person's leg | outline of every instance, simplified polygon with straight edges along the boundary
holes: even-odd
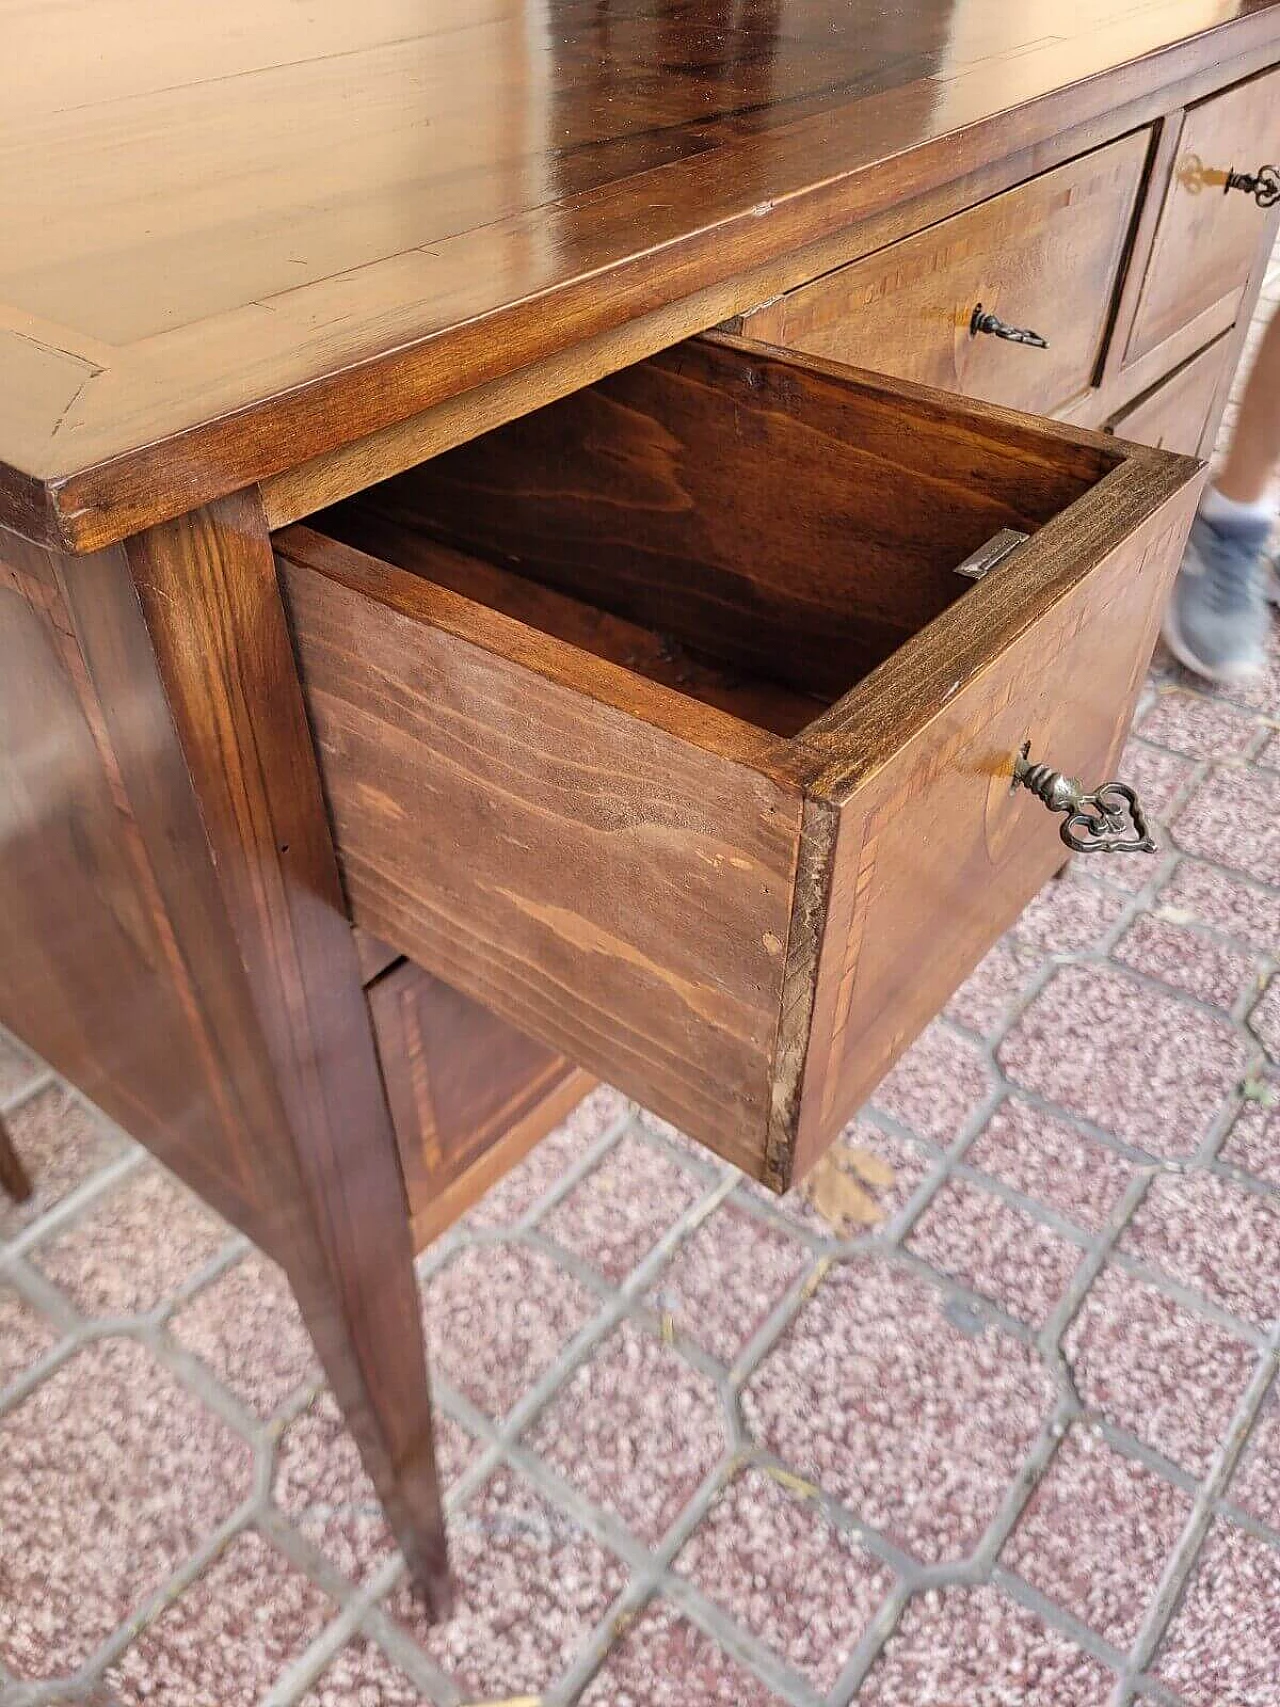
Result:
[[[1276,518],[1276,504],[1268,491],[1280,461],[1280,314],[1271,320],[1250,374],[1229,453],[1217,479],[1207,488],[1188,541],[1186,556],[1164,619],[1164,639],[1175,656],[1190,668],[1213,679],[1228,681],[1255,676],[1264,666],[1268,618],[1266,549]]]

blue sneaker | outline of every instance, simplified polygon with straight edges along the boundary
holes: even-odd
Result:
[[[1220,682],[1237,682],[1257,677],[1265,668],[1269,616],[1265,591],[1265,551],[1273,524],[1268,520],[1239,522],[1228,528],[1215,524],[1198,514],[1192,524],[1184,557],[1161,629],[1167,647],[1183,665],[1200,675]]]

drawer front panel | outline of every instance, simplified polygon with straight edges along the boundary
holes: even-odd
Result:
[[[1120,754],[1189,521],[1191,502],[1182,499],[1134,540],[1129,540],[1004,650],[996,661],[887,763],[870,785],[853,788],[840,810],[832,878],[831,917],[819,973],[803,1094],[797,1172],[804,1172],[910,1043],[1067,856],[1058,832],[1059,819],[1026,790],[1012,788],[1012,760],[1026,742],[1031,756],[1083,780],[1087,789],[1116,778]]]
[[[1253,266],[1274,236],[1280,209],[1266,213],[1244,192],[1224,190],[1229,171],[1252,171],[1264,162],[1280,165],[1280,70],[1274,70],[1201,103],[1187,111],[1176,158],[1128,341],[1126,362],[1143,356],[1199,317],[1213,315],[1214,330],[1231,325]]]
[[[746,319],[744,330],[753,338],[1035,413],[1054,414],[1089,389],[1100,361],[1127,236],[1148,151],[1149,133],[1143,131],[1069,163],[792,293]],[[970,331],[978,305],[1011,326],[1034,331],[1049,342],[1045,350]]]
[[[369,990],[368,998],[401,1159],[418,1248],[436,1236],[570,1110],[593,1083],[561,1056],[510,1027],[493,1014],[408,961],[384,974]]]
[[[1230,339],[1226,335],[1180,367],[1173,375],[1129,407],[1108,424],[1109,431],[1134,442],[1187,455],[1198,455],[1229,354]]]

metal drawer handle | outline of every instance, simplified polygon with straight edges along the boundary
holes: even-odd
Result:
[[[1265,164],[1254,173],[1238,172],[1232,168],[1227,175],[1224,193],[1236,190],[1252,195],[1260,208],[1266,209],[1280,202],[1280,168],[1273,164]]]
[[[985,310],[980,302],[974,307],[969,326],[970,335],[989,334],[1004,340],[1043,349],[1049,347],[1047,340],[1032,330],[1009,325],[992,312]]]
[[[1156,852],[1156,844],[1149,832],[1144,812],[1134,790],[1121,782],[1111,781],[1088,793],[1080,782],[1044,764],[1029,761],[1029,741],[1022,748],[1013,766],[1013,787],[1025,787],[1054,812],[1067,814],[1060,828],[1060,839],[1074,852]]]

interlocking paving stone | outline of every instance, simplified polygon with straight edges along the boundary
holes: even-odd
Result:
[[[892,1572],[852,1537],[837,1530],[815,1502],[767,1472],[758,1468],[739,1475],[720,1495],[677,1556],[674,1567],[823,1693],[829,1690],[895,1582]]]
[[[1254,949],[1273,955],[1280,955],[1280,890],[1266,888],[1196,859],[1181,859],[1159,897],[1160,909],[1188,915],[1250,944]]]
[[[105,1339],[85,1346],[0,1420],[0,1467],[4,1476],[4,1548],[0,1550],[0,1658],[21,1677],[68,1676],[131,1613],[140,1607],[247,1496],[251,1485],[251,1451],[139,1344],[127,1339]]]
[[[992,1587],[933,1589],[913,1598],[856,1698],[863,1707],[903,1707],[916,1703],[937,1703],[941,1707],[1008,1707],[1033,1702],[1044,1707],[1104,1707],[1113,1678],[1106,1669],[1067,1638]]]
[[[121,1181],[72,1226],[39,1245],[32,1259],[45,1275],[61,1287],[86,1316],[126,1316],[151,1310],[217,1254],[231,1236],[227,1226],[169,1173],[150,1164]]]
[[[266,1418],[303,1385],[319,1380],[319,1362],[282,1270],[255,1251],[216,1278],[170,1320],[174,1338],[199,1357],[256,1415]]]
[[[1194,761],[1186,756],[1176,755],[1131,736],[1126,743],[1115,773],[1136,790],[1149,815],[1163,822],[1180,793],[1195,775],[1197,766]],[[1117,878],[1142,884],[1151,874],[1142,859],[1136,856],[1127,859],[1107,860],[1104,875],[1111,881]]]
[[[1255,963],[1247,954],[1202,932],[1150,914],[1140,914],[1116,944],[1113,953],[1118,961],[1213,1005],[1229,1010],[1253,975]]]
[[[965,1179],[952,1179],[936,1192],[912,1230],[907,1248],[937,1269],[997,1303],[1008,1312],[1037,1326],[1045,1320],[1062,1296],[1083,1256],[1080,1248],[1012,1204]]]
[[[775,1707],[781,1698],[721,1650],[713,1640],[666,1603],[651,1604],[625,1630],[580,1701],[580,1707]]]
[[[1070,965],[1060,968],[1003,1041],[997,1054],[1006,1072],[1018,1084],[1159,1157],[1184,1155],[1198,1148],[1224,1098],[1239,1081],[1246,1059],[1245,1046],[1228,1021],[1116,970],[1092,965]]]
[[[727,1202],[702,1223],[680,1247],[647,1295],[647,1302],[710,1354],[728,1366],[794,1281],[811,1263],[811,1254],[779,1228]]]
[[[1280,1061],[1280,978],[1272,978],[1249,1016],[1250,1027],[1260,1040],[1273,1061]]]
[[[1038,1589],[1122,1651],[1135,1639],[1164,1569],[1193,1508],[1191,1496],[1133,1458],[1121,1455],[1097,1430],[1081,1424],[1068,1431],[1003,1552],[1003,1561]]]
[[[5,1036],[0,1036],[0,1102],[6,1101],[21,1090],[36,1077],[39,1069],[34,1059],[21,1045]]]
[[[492,1187],[466,1216],[466,1226],[477,1229],[507,1227],[522,1219],[596,1140],[625,1115],[630,1105],[611,1087],[598,1085],[559,1127],[545,1137],[520,1163]]]
[[[49,1323],[29,1306],[15,1291],[0,1282],[0,1389],[23,1373],[56,1343],[58,1335]]]
[[[951,1020],[984,1037],[996,1029],[1041,964],[1039,952],[1010,936],[1002,939],[991,949],[948,1003],[944,1011]]]
[[[1080,952],[1095,947],[1118,920],[1126,905],[1124,896],[1089,879],[1081,861],[1071,863],[1064,875],[1048,882],[1015,922],[1009,934],[1018,941],[1036,947],[1044,954]]]
[[[0,1192],[0,1238],[8,1238],[61,1201],[70,1191],[87,1181],[105,1163],[124,1153],[126,1141],[63,1087],[54,1085],[43,1089],[5,1117],[12,1142],[30,1177],[34,1193],[24,1204],[15,1203]]]
[[[283,1670],[320,1632],[335,1609],[320,1590],[254,1530],[237,1535],[175,1603],[147,1626],[106,1675],[122,1707],[142,1707],[142,1703],[159,1702],[172,1707],[254,1707]]]
[[[1231,1312],[1263,1328],[1280,1313],[1280,1199],[1270,1199],[1233,1182],[1209,1174],[1164,1176],[1154,1179],[1120,1240],[1119,1248],[1180,1281]]]
[[[1098,1232],[1107,1221],[1132,1178],[1134,1165],[1108,1147],[1085,1135],[1067,1121],[1015,1096],[1003,1101],[965,1153],[965,1161],[1049,1207],[1087,1231]]]
[[[674,1350],[626,1320],[595,1349],[588,1361],[571,1375],[528,1433],[528,1444],[587,1497],[619,1517],[638,1537],[656,1545],[726,1448],[720,1407],[711,1380],[684,1361]]]
[[[594,1295],[543,1251],[517,1244],[469,1246],[431,1276],[423,1290],[427,1343],[433,1366],[480,1409],[494,1417],[503,1416],[527,1387],[535,1382],[599,1307]]]
[[[410,1584],[402,1582],[389,1603],[389,1610],[417,1639],[428,1655],[453,1678],[465,1697],[486,1701],[539,1695],[556,1679],[625,1585],[628,1574],[619,1561],[537,1493],[515,1472],[505,1467],[495,1472],[450,1523],[451,1564],[455,1591],[455,1611],[446,1623],[428,1626]]]
[[[704,1183],[669,1154],[628,1133],[604,1160],[539,1222],[542,1231],[595,1266],[609,1281],[622,1281],[676,1219],[704,1193]]]
[[[1203,1476],[1256,1363],[1256,1352],[1246,1342],[1149,1285],[1113,1266],[1105,1269],[1088,1294],[1062,1342],[1082,1403],[1123,1427],[1176,1464]]]
[[[286,1426],[278,1445],[272,1496],[279,1509],[352,1581],[358,1581],[396,1548],[372,1485],[362,1467],[356,1445],[345,1425],[333,1395],[326,1390]],[[476,1454],[476,1445],[451,1418],[436,1416],[436,1447],[439,1472],[447,1487]]]
[[[1216,1522],[1203,1547],[1184,1598],[1174,1616],[1152,1670],[1191,1707],[1274,1707],[1280,1696],[1280,1553],[1226,1520]]]
[[[302,1698],[298,1707],[436,1707],[432,1697],[423,1692],[368,1639],[356,1639],[342,1648]]]
[[[1256,717],[1226,702],[1173,687],[1158,694],[1149,710],[1135,723],[1135,731],[1144,740],[1199,759],[1229,758],[1243,753],[1259,732]]]
[[[1234,768],[1215,769],[1194,791],[1175,819],[1174,830],[1178,845],[1187,853],[1198,855],[1272,884],[1280,883],[1280,777],[1264,771]]]
[[[1220,1157],[1270,1185],[1280,1187],[1280,1083],[1272,1088],[1277,1101],[1271,1108],[1249,1103],[1242,1107],[1231,1127],[1219,1152]]]
[[[745,1388],[741,1404],[749,1430],[789,1466],[926,1562],[960,1558],[971,1551],[992,1519],[1052,1403],[1051,1383],[1033,1351],[994,1326],[972,1333],[949,1319],[945,1297],[914,1276],[875,1260],[858,1260],[831,1270]]]
[[[1228,1497],[1235,1503],[1280,1533],[1280,1380],[1275,1380],[1270,1388],[1227,1490]]]
[[[994,1088],[989,1066],[979,1047],[936,1021],[911,1045],[874,1093],[872,1103],[922,1136],[944,1145],[952,1143]]]

